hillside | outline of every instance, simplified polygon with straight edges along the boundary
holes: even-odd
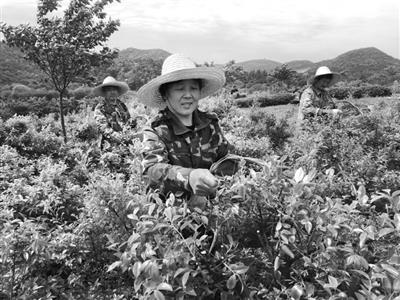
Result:
[[[295,60],[284,63],[291,69],[297,72],[302,73],[306,72],[307,71],[311,68],[313,68],[315,64],[312,62],[308,60]]]
[[[316,63],[310,70],[311,73],[315,72],[316,68],[323,65],[327,66],[333,70],[342,74],[346,80],[350,81],[353,80],[359,80],[368,81],[372,83],[381,83],[383,84],[387,81],[392,81],[400,76],[400,60],[396,59],[380,50],[374,47],[369,47],[349,51],[342,54],[331,60],[324,60]]]
[[[381,84],[392,84],[394,80],[400,80],[400,60],[393,58],[375,47],[369,47],[348,51],[332,59],[323,60],[316,63],[306,60],[298,60],[290,61],[286,63],[288,67],[300,73],[306,73],[311,76],[314,73],[318,66],[325,65],[329,67],[334,71],[342,73],[344,75],[343,79],[348,81],[357,80],[361,80],[367,82]],[[160,66],[162,62],[170,53],[161,49],[150,49],[146,50],[134,48],[128,48],[120,51],[118,57],[112,67],[95,72],[100,81],[106,76],[110,74],[124,80],[131,81],[132,76],[141,77],[140,84],[133,84],[132,87],[137,86],[143,83],[142,81],[155,76],[159,73]],[[15,83],[19,83],[27,85],[31,87],[43,87],[45,84],[45,75],[35,66],[23,59],[21,52],[17,50],[0,43],[0,64],[1,68],[0,77],[0,89],[4,89]],[[246,71],[263,70],[268,72],[281,65],[282,63],[266,59],[256,59],[237,63],[236,66],[241,66]],[[146,74],[131,74],[143,72]]]
[[[159,60],[163,60],[170,55],[170,53],[164,50],[160,49],[150,49],[146,50],[134,48],[130,48],[132,47],[119,51],[119,59],[135,60],[140,59],[148,59]]]
[[[23,54],[17,49],[11,48],[4,44],[5,43],[0,43],[0,65],[1,69],[0,76],[0,88],[14,83],[18,83],[32,86],[43,85],[43,81],[46,76],[41,72],[39,68],[34,65],[23,58]]]
[[[278,62],[266,59],[255,59],[257,60],[252,60],[241,62],[236,63],[235,66],[240,66],[244,69],[243,70],[248,72],[253,71],[260,70],[268,72],[283,64]]]

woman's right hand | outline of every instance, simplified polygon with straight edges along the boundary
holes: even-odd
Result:
[[[207,169],[195,169],[189,173],[189,182],[190,186],[192,189],[194,194],[200,196],[206,196],[215,194],[218,185],[218,181],[216,177]]]

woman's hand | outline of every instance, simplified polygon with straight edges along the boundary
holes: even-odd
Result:
[[[216,177],[213,175],[211,173],[208,169],[194,169],[189,175],[189,182],[190,186],[192,189],[194,194],[200,196],[206,196],[215,194],[218,185],[218,181]]]

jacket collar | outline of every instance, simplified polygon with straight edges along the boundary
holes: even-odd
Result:
[[[311,87],[316,95],[319,97],[320,97],[328,92],[324,89],[319,89],[312,85]]]
[[[175,135],[182,135],[186,133],[191,131],[192,130],[182,124],[182,122],[177,118],[175,114],[171,112],[167,107],[164,111],[165,117],[170,120],[173,130]],[[195,132],[202,129],[206,127],[211,123],[211,119],[207,118],[204,114],[200,113],[198,109],[196,109],[193,113],[192,119],[193,119],[194,130]]]

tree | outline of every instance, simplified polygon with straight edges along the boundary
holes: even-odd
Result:
[[[248,80],[246,80],[248,76],[246,71],[244,71],[242,66],[239,66],[235,65],[235,62],[236,61],[232,60],[225,64],[224,68],[226,80],[226,84],[229,85],[233,84],[236,80],[240,80],[245,82]]]
[[[51,80],[59,95],[59,104],[61,123],[65,143],[67,139],[64,120],[63,98],[67,92],[67,88],[73,80],[87,81],[88,75],[92,67],[105,63],[111,63],[117,52],[108,48],[105,43],[111,35],[116,31],[120,24],[118,20],[105,20],[106,15],[103,11],[105,6],[115,0],[98,0],[92,4],[92,0],[72,0],[63,15],[59,17],[60,0],[39,0],[37,10],[37,26],[26,25],[10,26],[6,24],[0,24],[0,31],[4,34],[6,45],[19,48],[23,53],[25,58],[37,64]]]
[[[282,64],[282,65],[274,69],[271,75],[274,78],[279,82],[283,83],[284,84],[287,89],[295,76],[296,75],[296,71],[293,70],[288,67],[287,66],[286,64]]]

